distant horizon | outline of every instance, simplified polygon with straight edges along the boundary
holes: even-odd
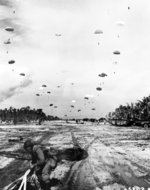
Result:
[[[84,117],[84,115],[76,116],[72,117],[74,116],[61,116],[49,114],[46,114],[46,116],[59,117],[57,118],[65,120],[68,119],[81,119],[88,118],[88,119],[92,118],[97,119],[102,118],[104,117],[90,117],[85,115]],[[2,109],[0,107],[0,110],[8,109],[11,108],[11,107],[14,109],[19,109],[23,108],[30,107],[31,110],[36,109],[34,110],[42,109],[44,113],[45,113],[43,109],[41,108],[36,108],[26,105],[28,106],[19,107],[15,108],[17,107],[12,107],[13,106],[6,107]]]

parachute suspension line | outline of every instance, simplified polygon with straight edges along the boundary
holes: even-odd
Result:
[[[25,188],[22,190],[26,190],[27,182],[27,176],[30,172],[30,170],[27,170],[23,177],[21,184],[18,190],[20,190],[22,189],[23,186]]]

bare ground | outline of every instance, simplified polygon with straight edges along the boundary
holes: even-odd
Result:
[[[20,135],[24,136],[24,140],[28,137],[32,137],[40,142],[49,146],[62,149],[63,148],[72,147],[73,145],[71,134],[72,131],[73,133],[82,148],[87,150],[89,155],[87,159],[76,162],[69,163],[69,162],[60,163],[56,169],[51,175],[51,177],[55,177],[61,180],[63,185],[56,189],[71,190],[97,190],[101,189],[106,190],[114,190],[125,189],[125,187],[133,187],[135,186],[148,188],[150,185],[150,144],[149,146],[150,138],[150,130],[137,127],[131,127],[127,128],[123,127],[116,127],[108,125],[99,125],[87,123],[83,125],[68,124],[58,121],[60,122],[54,122],[48,123],[40,127],[38,126],[19,126],[15,128],[6,126],[7,128],[0,127],[0,135],[1,139],[0,150],[18,149],[15,151],[21,151],[22,143],[18,143],[18,147],[12,143],[8,143],[8,138]],[[10,160],[6,158],[8,161],[8,165],[1,166],[0,173],[0,189],[22,175],[28,167],[28,162],[26,161]],[[1,161],[5,157],[0,157]]]

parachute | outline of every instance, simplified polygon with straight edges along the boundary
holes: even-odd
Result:
[[[16,63],[15,62],[14,60],[11,60],[7,63],[12,64]]]
[[[60,34],[55,34],[55,36],[60,37],[62,35]]]
[[[24,73],[20,73],[21,76],[25,76],[25,74]]]
[[[9,32],[13,32],[14,30],[14,28],[10,27],[6,27],[5,30]]]
[[[88,97],[84,97],[84,99],[88,100],[89,98]]]
[[[96,89],[97,91],[101,91],[103,89],[101,87],[97,87]]]
[[[112,63],[116,64],[119,62],[116,61]]]
[[[74,105],[69,106],[72,108],[74,108]]]
[[[78,113],[79,112],[82,110],[78,109]]]
[[[50,94],[52,92],[48,91],[47,93]]]
[[[118,21],[115,23],[119,26],[124,26],[126,24],[122,21]]]
[[[40,96],[40,94],[36,94],[36,96]]]
[[[93,108],[91,110],[95,111],[97,109]]]
[[[93,33],[98,34],[103,34],[103,31],[101,30],[97,30]]]
[[[118,51],[114,51],[113,54],[119,55],[121,53]]]
[[[10,39],[8,39],[8,40],[3,43],[5,44],[11,44]]]
[[[47,85],[42,85],[42,87],[47,87]]]
[[[52,104],[49,105],[50,107],[54,105]]]
[[[97,76],[101,77],[106,77],[108,75],[106,73],[102,73]]]

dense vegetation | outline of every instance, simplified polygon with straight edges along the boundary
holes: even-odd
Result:
[[[125,105],[121,105],[117,108],[116,108],[114,112],[110,112],[107,117],[109,118],[107,119],[112,119],[129,120],[150,120],[150,96],[146,97],[145,97],[141,100],[139,100],[135,103],[133,103]]]
[[[28,105],[27,107],[23,107],[19,109],[18,109],[11,107],[9,109],[5,108],[6,109],[0,109],[0,122],[11,123],[15,124],[19,123],[23,123],[38,122],[40,125],[42,121],[47,120],[54,120],[59,119],[58,117],[54,117],[49,115],[48,116],[44,113],[42,109],[31,109]]]

